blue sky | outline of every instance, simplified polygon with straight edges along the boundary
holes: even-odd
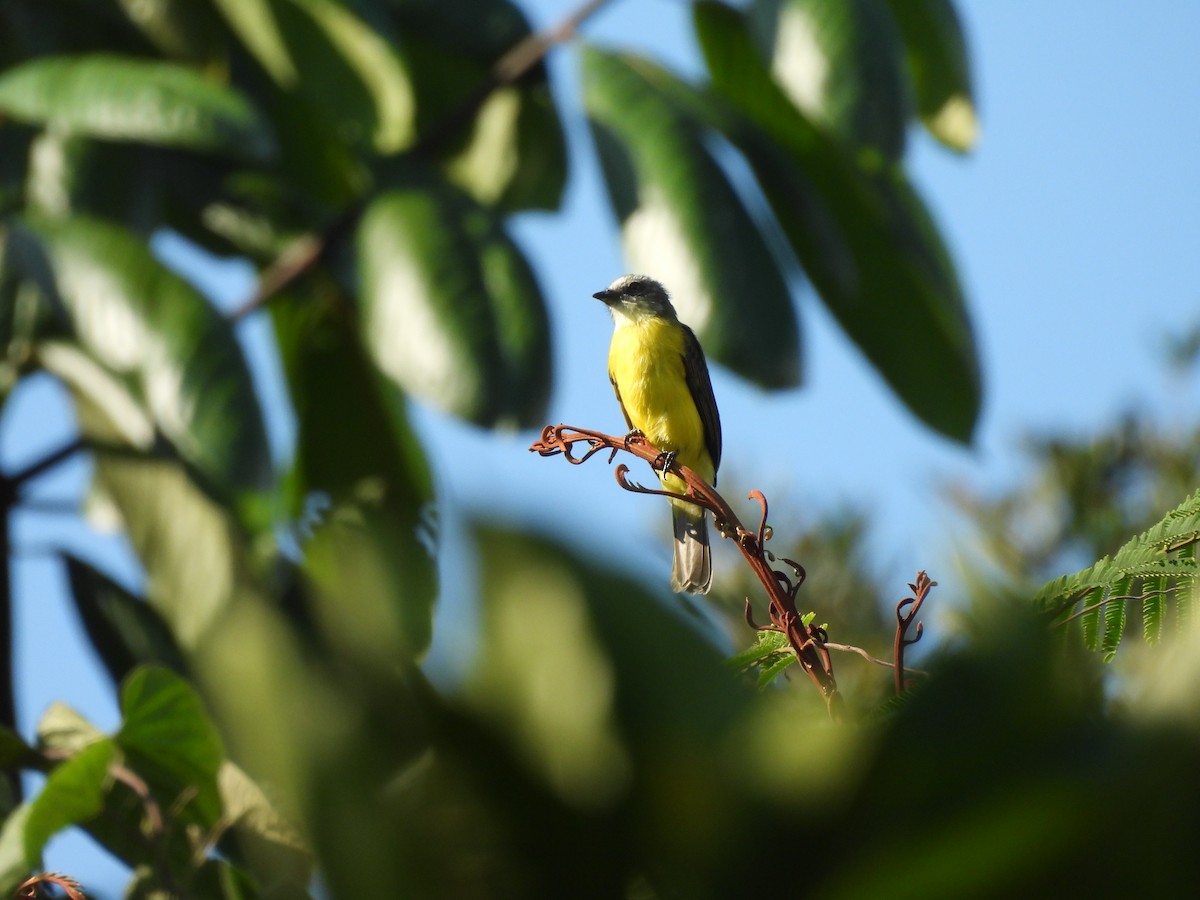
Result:
[[[725,428],[725,480],[763,488],[773,500],[775,529],[803,527],[820,510],[845,502],[862,504],[876,514],[875,559],[881,574],[900,590],[918,568],[928,568],[952,597],[955,524],[931,494],[951,477],[982,487],[1006,485],[1021,475],[1015,439],[1029,428],[1089,432],[1135,404],[1152,409],[1165,421],[1195,421],[1198,386],[1170,380],[1157,360],[1166,329],[1188,327],[1200,319],[1200,70],[1195,54],[1200,2],[1155,0],[1136,7],[1110,0],[1079,4],[958,0],[971,43],[983,139],[971,157],[956,157],[913,132],[909,158],[914,179],[935,213],[959,265],[980,345],[985,387],[984,412],[973,447],[960,447],[927,431],[899,406],[807,290],[801,292],[807,381],[797,390],[769,395],[714,369],[713,378]],[[522,217],[514,233],[537,267],[555,325],[557,381],[547,419],[619,431],[623,425],[604,372],[610,320],[590,294],[626,270],[575,98],[575,52],[561,47],[551,59],[576,164],[562,213]],[[530,432],[494,437],[419,408],[413,413],[436,464],[447,532],[470,513],[499,510],[512,519],[579,538],[578,517],[560,506],[565,496],[587,505],[593,526],[621,536],[604,540],[600,554],[667,583],[666,510],[617,490],[600,460],[580,469],[529,455]],[[135,584],[137,567],[119,542],[95,535],[75,517],[30,511],[15,520],[18,702],[26,735],[50,701],[63,700],[108,729],[118,721],[109,686],[72,620],[54,550],[65,546]],[[685,3],[675,0],[614,3],[584,28],[590,40],[643,48],[691,73],[696,67]],[[0,460],[10,471],[70,437],[72,425],[61,392],[37,378],[11,398],[0,431]],[[199,259],[164,240],[159,249],[221,305],[233,305],[248,289],[246,268]],[[46,862],[98,888],[124,883],[121,868],[87,849],[86,838],[69,837],[53,843]],[[78,461],[38,485],[37,498],[74,502],[85,492],[87,465]],[[575,4],[561,0],[525,2],[536,24],[549,25]],[[265,357],[255,369],[267,405],[278,389],[276,367]],[[242,335],[260,358],[266,323],[252,320]],[[291,425],[272,412],[272,431],[282,452]],[[444,662],[461,648],[442,643],[437,651]],[[451,564],[465,561],[461,546],[448,547]]]

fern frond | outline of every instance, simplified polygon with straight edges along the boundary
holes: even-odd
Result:
[[[1200,539],[1200,491],[1197,491],[1146,531],[1130,540],[1111,556],[1106,556],[1085,570],[1050,581],[1034,598],[1035,605],[1042,609],[1055,612],[1057,621],[1064,624],[1076,618],[1080,620],[1084,642],[1089,649],[1103,651],[1107,662],[1114,657],[1128,622],[1127,609],[1132,602],[1139,606],[1146,640],[1153,643],[1158,640],[1168,599],[1175,599],[1176,617],[1181,622],[1189,615],[1194,583],[1200,576],[1200,562],[1196,557],[1197,543]]]
[[[1096,587],[1084,596],[1082,606],[1082,614],[1080,618],[1085,645],[1090,651],[1095,651],[1099,645],[1099,624],[1105,591],[1103,587]]]
[[[1101,647],[1106,663],[1114,658],[1124,632],[1129,591],[1132,585],[1132,579],[1127,577],[1119,580],[1112,586],[1104,609],[1104,631]]]
[[[1166,588],[1166,580],[1164,576],[1158,575],[1145,578],[1142,584],[1144,592],[1142,611],[1143,635],[1146,642],[1152,646],[1157,644],[1161,637],[1163,616],[1166,604],[1165,596]]]

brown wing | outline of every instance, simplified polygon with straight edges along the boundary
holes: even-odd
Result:
[[[626,410],[622,399],[620,393],[619,389],[615,380],[610,371],[610,381],[629,430],[633,431],[634,427]]]
[[[702,422],[706,447],[713,464],[714,472],[714,486],[716,482],[715,473],[719,467],[722,449],[721,424],[706,362],[700,343],[688,326],[683,325],[685,340],[684,366],[686,382]]]

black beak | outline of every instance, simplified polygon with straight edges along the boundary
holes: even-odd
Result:
[[[608,303],[616,299],[617,295],[612,291],[606,289],[595,293],[592,296],[596,299],[600,300],[603,302]]]

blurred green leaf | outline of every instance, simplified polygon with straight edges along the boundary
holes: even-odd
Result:
[[[297,69],[279,27],[272,0],[213,0],[214,4],[227,21],[233,31],[275,81],[284,86],[292,86],[298,78]]]
[[[446,120],[492,78],[495,62],[532,33],[522,8],[506,0],[406,0],[387,4],[419,97],[417,120],[420,134],[439,132],[444,135],[435,153],[450,178],[483,205],[510,211],[528,209],[558,209],[567,174],[567,147],[544,66],[538,65],[515,84],[493,91],[468,127],[445,133]]]
[[[15,891],[28,875],[33,866],[27,861],[25,849],[25,830],[33,806],[27,801],[19,806],[9,814],[0,830],[0,890],[7,895]]]
[[[273,311],[299,429],[292,480],[293,512],[311,517],[301,526],[312,533],[305,544],[305,568],[319,588],[318,610],[331,641],[383,671],[392,672],[398,661],[422,653],[429,643],[436,574],[430,546],[433,493],[430,473],[421,448],[408,423],[400,400],[371,367],[357,332],[330,305],[340,299],[336,293],[274,304]]]
[[[625,255],[632,269],[655,276],[670,288],[680,317],[697,331],[708,355],[749,379],[770,388],[797,385],[801,370],[797,316],[777,259],[710,150],[704,133],[673,99],[674,78],[647,60],[586,48],[584,55],[585,102],[612,204],[621,226]]]
[[[198,292],[156,260],[145,245],[122,229],[95,219],[79,218],[34,226],[53,263],[57,291],[70,315],[73,337],[100,365],[133,387],[135,399],[149,414],[154,426],[219,490],[237,495],[259,493],[272,482],[272,465],[263,422],[249,370],[231,324],[218,314]]]
[[[162,170],[155,153],[161,149],[145,145],[102,141],[56,129],[50,129],[40,134],[31,148],[26,186],[26,202],[30,212],[42,217],[60,219],[82,214],[110,219],[124,224],[135,232],[148,236],[161,223]]]
[[[119,6],[132,23],[167,57],[200,65],[210,64],[217,65],[225,54],[226,48],[220,20],[211,5],[190,0],[117,0]]]
[[[55,56],[28,61],[0,75],[0,110],[18,121],[38,123],[93,137],[188,148],[256,160],[268,159],[274,152],[274,141],[245,99],[234,90],[211,83],[192,70],[172,64],[111,55],[95,54],[75,57]]]
[[[403,61],[386,34],[364,20],[353,6],[332,0],[254,0],[248,3],[219,0],[221,10],[236,32],[283,91],[294,94],[331,123],[334,133],[321,136],[354,146],[366,146],[381,154],[393,154],[408,145],[414,136],[415,101],[411,82]],[[316,135],[310,131],[306,139],[313,142]]]
[[[144,666],[136,669],[123,683],[121,691],[122,725],[114,739],[125,755],[127,763],[146,781],[161,803],[167,807],[185,801],[186,808],[204,828],[212,828],[221,816],[222,808],[217,785],[217,775],[224,758],[223,744],[197,693],[184,679],[167,669],[156,666]]]
[[[730,667],[740,671],[755,665],[766,658],[788,649],[789,643],[787,636],[782,632],[771,630],[757,632],[754,643],[748,648],[730,657],[726,662]]]
[[[169,624],[176,641],[189,652],[235,597],[255,589],[249,575],[247,536],[229,510],[205,490],[193,470],[155,440],[154,427],[126,385],[73,344],[47,341],[38,346],[39,361],[66,384],[74,398],[81,435],[99,448],[94,453],[93,520],[102,527],[121,526],[148,573],[147,596]]]
[[[963,152],[971,149],[977,141],[979,130],[965,37],[959,17],[951,0],[888,0],[889,7],[902,33],[906,50],[908,67],[914,84],[919,114],[932,135],[950,149]]]
[[[39,746],[68,755],[75,754],[88,744],[104,738],[104,734],[77,712],[59,701],[50,705],[39,720],[37,730]]]
[[[863,166],[787,101],[752,44],[745,21],[737,11],[713,1],[695,4],[696,25],[716,92],[743,115],[725,120],[726,134],[747,157],[772,208],[806,272],[837,321],[911,411],[936,430],[964,442],[971,437],[979,412],[981,387],[974,342],[956,272],[930,216],[901,171],[890,165]]]
[[[24,835],[25,855],[28,866],[32,868],[39,865],[43,848],[49,839],[67,826],[86,822],[100,813],[104,805],[104,793],[110,777],[109,768],[118,753],[112,740],[103,739],[87,745],[76,754],[52,770],[38,796],[32,801],[30,811],[25,821]]]
[[[40,760],[35,751],[16,733],[8,728],[0,727],[0,768],[9,769],[34,765]]]
[[[1115,582],[1109,592],[1104,609],[1104,630],[1100,648],[1106,662],[1111,662],[1116,653],[1125,629],[1128,600],[1133,579],[1126,577]]]
[[[541,422],[550,384],[550,332],[544,300],[531,267],[498,220],[460,192],[437,180],[415,177],[407,187],[390,189],[371,202],[360,225],[357,240],[363,339],[377,367],[408,393],[463,418],[484,426],[529,427]]]
[[[73,599],[81,621],[95,650],[117,685],[139,664],[150,663],[166,666],[182,674],[186,672],[186,665],[181,652],[163,618],[143,599],[133,595],[88,564],[68,554],[64,554]]]
[[[852,146],[872,146],[891,160],[899,160],[904,153],[905,133],[912,105],[900,34],[888,9],[878,0],[755,0],[750,9],[750,24],[758,34],[773,75],[793,104],[812,120],[830,129]]]
[[[778,655],[761,668],[756,685],[760,688],[766,688],[775,681],[776,676],[798,661],[794,653],[789,652]]]
[[[280,812],[256,782],[237,766],[227,760],[222,764],[218,773],[218,782],[224,819],[230,822],[251,869],[259,876],[266,893],[283,885],[303,886],[309,884],[312,874],[312,851],[294,824]]]

